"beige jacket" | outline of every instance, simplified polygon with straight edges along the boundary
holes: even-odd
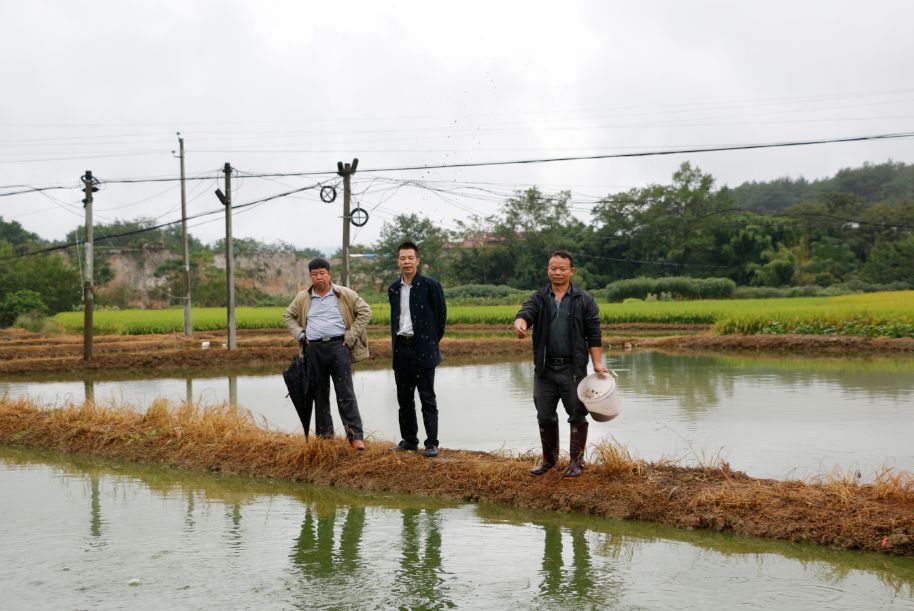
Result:
[[[346,329],[344,342],[351,351],[352,361],[356,362],[366,359],[369,355],[367,335],[367,329],[371,316],[371,307],[354,291],[341,285],[331,284],[332,289],[339,301],[341,314],[345,323]],[[283,316],[288,330],[296,340],[307,325],[307,314],[310,308],[311,294],[311,286],[307,286],[303,291],[299,292],[288,307]]]

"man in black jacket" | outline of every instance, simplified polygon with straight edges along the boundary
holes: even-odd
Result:
[[[543,452],[543,462],[530,472],[536,475],[542,475],[554,467],[558,461],[559,439],[557,407],[560,398],[567,414],[570,425],[570,463],[565,472],[564,477],[576,477],[581,474],[588,429],[587,410],[577,396],[577,385],[587,374],[588,355],[596,372],[604,375],[609,372],[602,362],[602,342],[598,306],[591,295],[570,283],[575,271],[572,255],[560,249],[551,254],[547,269],[550,285],[533,294],[524,302],[514,321],[514,331],[518,338],[526,338],[527,330],[532,327],[535,369],[534,398]]]
[[[430,457],[438,456],[438,412],[434,384],[435,368],[441,361],[439,342],[444,334],[446,319],[446,304],[443,290],[438,280],[418,274],[419,256],[418,246],[411,242],[405,242],[398,247],[397,262],[402,276],[387,289],[391,310],[391,331],[394,369],[399,409],[398,416],[401,440],[392,450],[397,451],[417,450],[419,442],[414,393],[418,389],[426,437],[424,455]]]

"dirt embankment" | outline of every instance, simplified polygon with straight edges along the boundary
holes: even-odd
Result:
[[[610,518],[647,520],[690,529],[711,529],[739,534],[914,556],[914,482],[909,475],[884,474],[875,484],[862,484],[840,481],[819,484],[751,478],[726,467],[690,468],[632,460],[620,446],[604,445],[594,447],[584,473],[580,478],[562,479],[562,465],[539,478],[527,472],[538,458],[443,449],[438,459],[426,459],[414,453],[391,453],[389,442],[368,441],[365,452],[356,452],[342,439],[315,439],[257,428],[250,416],[234,408],[170,408],[162,402],[154,403],[145,414],[117,408],[99,408],[90,404],[66,409],[42,410],[29,401],[0,398],[0,444],[81,454],[188,469],[297,480],[362,489],[497,503],[523,508],[583,513]]]
[[[0,338],[0,374],[31,374],[128,370],[139,371],[182,368],[219,368],[236,366],[253,367],[267,365],[287,365],[297,349],[294,341],[285,330],[239,330],[237,334],[237,350],[230,351],[225,348],[226,337],[224,332],[195,333],[192,339],[179,335],[98,336],[94,338],[92,360],[83,361],[83,338],[75,335],[44,335],[9,331]],[[480,330],[474,329],[454,337],[445,337],[441,344],[442,351],[449,357],[526,354],[530,351],[529,345],[506,335],[500,327],[501,336],[479,337]],[[370,340],[371,360],[388,360],[391,355],[390,339],[379,329],[372,329]]]
[[[98,336],[93,340],[93,358],[87,362],[83,360],[83,338],[78,335],[46,335],[29,333],[19,330],[5,330],[0,336],[0,374],[17,375],[127,370],[144,371],[153,370],[272,366],[286,365],[296,350],[295,343],[285,330],[238,330],[236,351],[225,349],[225,332],[199,332],[189,339],[180,334],[154,335]],[[604,329],[604,345],[607,350],[659,349],[679,351],[704,351],[849,355],[914,353],[914,338],[895,339],[848,336],[788,335],[717,336],[708,334],[706,325],[606,325]],[[450,328],[441,345],[442,353],[449,358],[530,355],[530,340],[516,340],[505,326],[467,325]],[[370,329],[370,360],[380,361],[390,359],[390,344],[385,326]]]
[[[914,338],[861,337],[855,336],[789,335],[730,335],[720,336],[703,334],[701,335],[681,335],[647,338],[634,338],[628,341],[632,347],[645,348],[661,348],[688,351],[698,350],[707,351],[748,351],[772,353],[797,353],[838,355],[845,354],[850,355],[884,353],[914,353]],[[618,345],[616,341],[610,340],[612,345]]]

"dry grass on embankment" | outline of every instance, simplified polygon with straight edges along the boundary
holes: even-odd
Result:
[[[296,350],[295,343],[285,330],[238,330],[238,350],[230,351],[223,348],[225,332],[198,333],[191,339],[179,334],[119,336],[99,336],[94,339],[93,360],[83,361],[83,340],[81,336],[33,334],[18,330],[0,331],[0,375],[33,375],[106,371],[157,371],[237,367],[286,366]],[[914,339],[808,335],[738,335],[716,336],[700,332],[699,326],[686,327],[680,326],[604,325],[604,343],[607,350],[658,349],[691,352],[697,351],[850,355],[895,354],[914,354]],[[465,325],[449,331],[440,346],[447,359],[507,356],[530,356],[530,340],[517,340],[500,325]],[[390,357],[390,344],[386,329],[374,327],[369,342],[371,355],[368,362],[385,363]],[[210,349],[201,349],[201,342],[210,342]],[[655,336],[666,333],[679,333],[675,335]]]
[[[586,513],[602,517],[647,520],[688,528],[704,528],[757,536],[914,556],[914,479],[910,474],[886,472],[873,484],[857,484],[837,477],[818,483],[753,479],[726,466],[686,468],[666,463],[654,464],[632,459],[622,446],[606,445],[594,447],[584,476],[576,479],[562,479],[560,468],[540,478],[527,473],[537,457],[517,457],[444,449],[438,459],[427,459],[412,453],[389,453],[387,443],[368,440],[366,452],[354,452],[342,439],[320,440],[259,428],[248,412],[224,406],[203,408],[155,402],[145,413],[86,405],[44,411],[28,400],[0,399],[0,444],[89,455],[196,470],[298,480],[368,490],[491,502],[525,508]]]

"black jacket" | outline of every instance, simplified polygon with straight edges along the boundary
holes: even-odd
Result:
[[[442,361],[438,345],[444,334],[447,312],[444,292],[440,283],[434,278],[416,274],[412,281],[410,291],[410,312],[415,341],[415,348],[420,364],[424,367],[435,367]],[[388,295],[391,311],[391,329],[392,347],[395,351],[396,336],[399,329],[400,311],[400,297],[401,277],[389,286]]]
[[[574,286],[571,293],[572,361],[573,375],[581,378],[585,376],[589,359],[589,348],[602,346],[602,341],[598,305],[590,294]],[[549,299],[553,299],[549,285],[533,294],[525,301],[515,318],[523,318],[533,333],[535,373],[540,376],[545,368],[546,350],[550,330]]]

